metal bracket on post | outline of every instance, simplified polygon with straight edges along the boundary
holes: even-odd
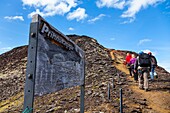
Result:
[[[37,35],[38,31],[38,22],[34,23],[31,23],[30,28],[29,42],[28,53],[27,62],[26,79],[24,93],[24,104],[23,113],[25,113],[25,111],[29,110],[29,113],[32,113],[33,111],[34,95],[34,87],[35,81],[36,65],[36,61],[37,49],[38,33]]]

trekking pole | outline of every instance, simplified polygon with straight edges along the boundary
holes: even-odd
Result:
[[[110,84],[108,82],[108,100],[110,100]]]
[[[120,113],[123,113],[123,105],[122,92],[122,88],[120,88]]]

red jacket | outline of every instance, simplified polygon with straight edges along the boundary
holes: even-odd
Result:
[[[126,56],[126,62],[129,63],[131,58],[133,57],[131,55],[127,55],[129,56]]]

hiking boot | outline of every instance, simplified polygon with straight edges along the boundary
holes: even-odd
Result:
[[[144,90],[144,88],[143,87],[139,87],[140,90]]]
[[[150,82],[154,82],[154,79],[149,79]]]
[[[158,78],[158,75],[156,75],[155,78]]]
[[[145,89],[145,92],[149,91],[149,89]]]

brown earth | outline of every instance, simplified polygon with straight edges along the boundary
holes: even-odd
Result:
[[[130,77],[126,68],[123,64],[124,59],[127,51],[117,50],[111,50],[106,48],[99,44],[96,40],[89,37],[85,36],[70,35],[69,37],[78,45],[85,51],[86,68],[85,93],[85,113],[119,113],[119,89],[122,88],[123,90],[123,111],[126,113],[170,113],[170,74],[166,70],[161,67],[157,67],[156,71],[158,74],[158,78],[154,82],[150,83],[150,91],[146,92],[138,89],[138,84],[133,81],[133,78]],[[23,92],[25,80],[25,74],[27,58],[27,46],[22,46],[14,49],[8,52],[1,55],[0,56],[0,113],[17,113],[22,111],[23,105]],[[34,113],[80,113],[80,108],[79,106],[80,102],[80,86],[74,87],[50,94],[39,97],[35,97],[34,108]],[[108,88],[108,84],[110,84],[111,92],[111,96],[109,101],[107,94]],[[128,52],[135,53],[130,51]]]

